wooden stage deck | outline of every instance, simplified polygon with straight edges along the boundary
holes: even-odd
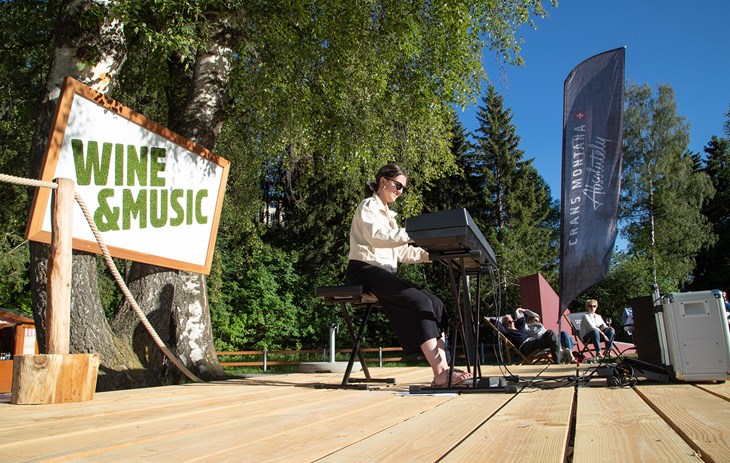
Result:
[[[5,462],[193,462],[480,462],[730,462],[730,383],[674,384],[643,383],[633,388],[607,388],[605,379],[594,379],[578,388],[573,385],[548,389],[527,387],[515,393],[409,394],[409,385],[427,386],[431,379],[429,368],[372,368],[374,377],[395,377],[399,384],[374,390],[315,389],[313,382],[339,383],[339,374],[309,374],[267,375],[221,382],[97,393],[92,401],[69,404],[27,406],[0,402],[0,461]],[[510,371],[522,380],[535,378],[547,387],[561,384],[550,378],[576,374],[575,366],[513,366]],[[483,376],[502,376],[497,366],[482,367]]]

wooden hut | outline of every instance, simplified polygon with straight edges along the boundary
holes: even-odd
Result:
[[[17,355],[30,355],[37,354],[38,350],[34,320],[26,315],[6,309],[0,308],[0,393],[9,393],[12,389],[13,365],[13,357]]]

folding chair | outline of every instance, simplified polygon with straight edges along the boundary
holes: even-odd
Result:
[[[595,357],[595,353],[591,343],[584,343],[580,336],[580,330],[581,320],[585,312],[579,312],[575,313],[564,314],[565,318],[571,326],[571,331],[578,349],[578,356],[586,356],[586,353],[590,353],[591,357]],[[635,346],[633,344],[620,342],[614,340],[610,354],[618,357],[631,350],[635,350]]]
[[[575,313],[564,313],[564,317],[570,326],[571,328],[571,333],[574,339],[578,354],[577,357],[586,357],[586,353],[591,351],[591,344],[584,343],[580,336],[580,328],[581,320],[585,312],[579,312]],[[595,353],[591,356],[594,357]]]
[[[497,333],[499,339],[504,343],[507,359],[507,363],[513,363],[510,355],[510,350],[514,351],[522,360],[514,363],[519,365],[526,364],[537,364],[552,363],[551,353],[549,349],[543,349],[532,353],[528,355],[523,354],[498,328],[489,317],[484,317],[485,322],[493,331]]]

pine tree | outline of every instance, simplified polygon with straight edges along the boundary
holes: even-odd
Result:
[[[503,98],[496,93],[494,86],[490,86],[477,115],[479,125],[469,164],[473,178],[479,185],[480,203],[475,205],[474,218],[480,225],[485,236],[495,251],[503,281],[508,284],[504,302],[511,306],[519,302],[519,278],[540,271],[549,270],[555,263],[556,250],[554,237],[555,231],[547,225],[552,210],[550,190],[533,166],[531,160],[523,160],[524,152],[518,148],[520,139],[512,122],[511,110],[504,108]]]
[[[472,181],[474,177],[470,173],[471,166],[469,160],[470,143],[467,139],[467,135],[463,126],[455,113],[452,113],[451,155],[453,156],[453,166],[451,171],[443,173],[441,177],[422,188],[422,198],[425,212],[464,208],[471,212],[475,202],[475,187]]]
[[[713,136],[704,150],[707,155],[704,171],[710,178],[717,194],[703,207],[703,214],[707,216],[718,239],[715,245],[702,252],[697,259],[697,267],[694,273],[694,279],[689,288],[694,290],[730,288],[730,140]]]

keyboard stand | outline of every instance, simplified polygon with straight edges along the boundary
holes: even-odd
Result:
[[[516,388],[508,384],[505,378],[482,378],[478,349],[478,342],[480,330],[479,320],[481,319],[481,291],[482,275],[488,272],[493,279],[495,267],[488,264],[476,268],[473,264],[475,257],[475,251],[468,252],[457,252],[429,253],[430,261],[440,261],[448,266],[452,291],[455,301],[454,317],[449,331],[450,355],[450,371],[447,387],[429,387],[411,386],[410,393],[414,394],[423,393],[486,392],[516,392]],[[471,372],[474,376],[470,387],[453,386],[453,373],[459,336],[463,337],[463,349],[466,362],[467,371]],[[476,304],[472,304],[468,278],[476,276]]]

